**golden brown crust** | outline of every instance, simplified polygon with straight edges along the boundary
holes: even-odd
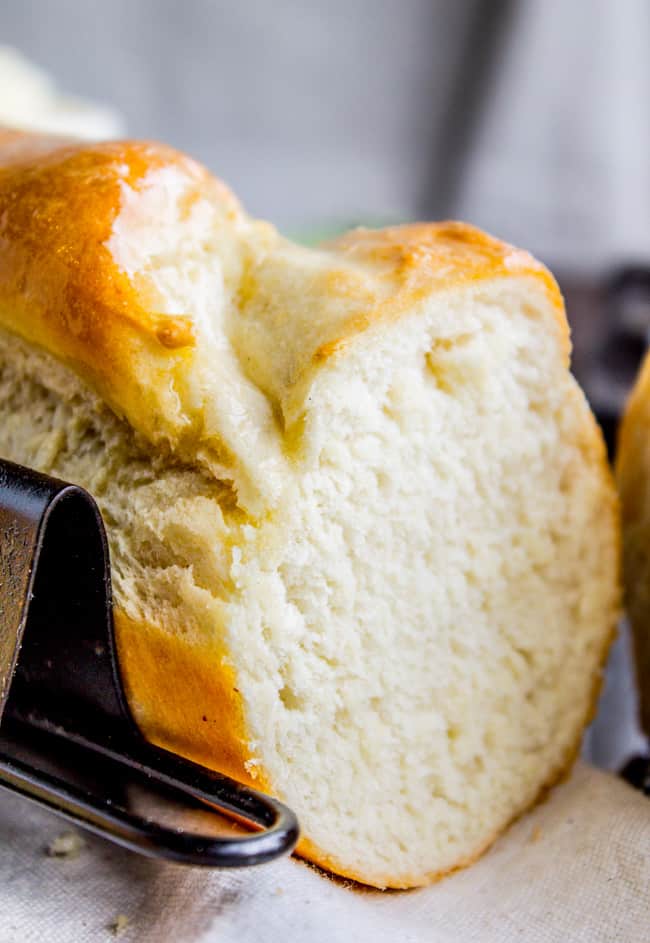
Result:
[[[557,284],[548,270],[524,250],[517,249],[466,223],[448,220],[437,222],[408,224],[377,230],[359,228],[351,231],[331,243],[330,247],[345,257],[377,264],[409,290],[411,298],[422,290],[433,291],[504,276],[528,274],[541,279],[556,307],[563,307]]]
[[[146,142],[119,142],[91,145],[4,131],[0,135],[0,238],[2,246],[0,277],[0,305],[10,311],[30,305],[20,324],[21,332],[39,335],[31,338],[68,359],[108,372],[115,364],[120,330],[135,329],[166,347],[190,346],[194,341],[191,318],[175,318],[171,340],[167,321],[146,310],[132,282],[114,261],[107,245],[123,200],[123,189],[142,189],[154,171],[173,166],[197,189],[211,185],[213,179],[201,166],[169,148]]]
[[[120,670],[128,702],[139,727],[148,739],[160,746],[257,787],[269,789],[262,769],[253,779],[249,771],[252,758],[244,716],[244,710],[234,671],[225,659],[224,652],[215,645],[201,645],[194,639],[171,633],[160,626],[133,621],[117,607],[114,611],[115,633]]]
[[[646,357],[635,386],[629,399],[619,433],[616,467],[617,481],[621,497],[623,530],[625,602],[633,633],[640,701],[640,719],[645,732],[650,735],[650,358]]]
[[[115,222],[129,192],[143,192],[161,171],[173,171],[184,186],[186,202],[203,198],[222,203],[228,212],[238,213],[237,204],[229,191],[196,162],[170,148],[150,142],[120,142],[81,144],[57,138],[4,131],[0,133],[0,324],[31,342],[43,347],[69,365],[121,415],[159,411],[161,397],[151,396],[156,387],[169,390],[176,372],[186,364],[194,344],[194,326],[190,316],[159,314],[151,308],[151,296],[116,262],[109,245]]]
[[[329,342],[316,351],[315,358],[322,361],[338,350],[355,334],[366,328],[371,321],[387,317],[399,317],[404,311],[412,309],[422,297],[453,288],[475,285],[485,281],[513,276],[529,276],[542,285],[550,300],[556,319],[567,364],[570,352],[569,334],[562,297],[557,284],[550,272],[527,252],[513,247],[466,223],[455,221],[443,221],[434,223],[419,223],[392,227],[380,230],[355,229],[329,244],[329,248],[345,259],[372,265],[376,275],[389,279],[395,286],[389,294],[389,303],[377,306],[364,317],[357,318],[345,335]]]

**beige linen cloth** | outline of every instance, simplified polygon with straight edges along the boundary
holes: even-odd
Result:
[[[268,943],[345,943],[420,943],[522,943],[615,941],[619,943],[650,943],[650,800],[612,775],[580,763],[570,780],[555,790],[549,800],[514,825],[477,864],[428,888],[407,892],[378,892],[336,881],[294,858],[240,871],[211,872],[148,860],[84,834],[85,845],[75,858],[49,858],[46,846],[68,828],[64,821],[20,798],[0,793],[0,943],[84,943],[118,938],[123,943]],[[115,920],[122,915],[129,920],[116,934]]]

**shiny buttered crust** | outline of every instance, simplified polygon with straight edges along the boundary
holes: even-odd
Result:
[[[411,313],[435,296],[499,279],[526,278],[547,297],[562,358],[568,370],[570,343],[562,299],[554,279],[529,255],[466,225],[453,222],[404,226],[377,231],[356,230],[320,250],[304,250],[283,241],[270,225],[249,221],[228,189],[193,160],[157,143],[121,142],[83,146],[66,141],[5,132],[0,135],[0,326],[67,366],[146,442],[235,483],[239,501],[246,514],[263,518],[277,496],[290,451],[293,424],[299,425],[302,401],[317,374],[363,332]],[[208,765],[219,755],[219,768],[250,782],[251,754],[243,704],[227,662],[194,638],[171,634],[165,625],[139,624],[117,609],[116,628],[121,667],[131,705],[145,736]],[[209,311],[187,312],[164,259],[173,251],[176,270],[184,265],[191,279],[206,257],[219,256],[221,268],[203,294],[236,298],[242,312],[249,296],[268,294],[268,305],[261,305],[231,333],[259,389],[243,387],[218,360],[221,327]],[[636,518],[647,489],[649,452],[640,422],[647,423],[647,368],[628,417],[622,443],[621,478],[628,522]],[[273,307],[276,287],[273,265],[258,283],[251,263],[272,249],[279,269],[284,251],[304,274],[294,291],[307,302],[292,308],[291,323]],[[607,501],[613,502],[600,435],[590,414],[586,416],[582,449],[589,462],[601,466]],[[337,861],[306,837],[299,848],[305,856],[347,876],[368,880],[368,876]],[[371,877],[376,885],[406,886],[424,883],[440,875],[418,874],[396,880],[388,873]],[[551,770],[538,796],[570,766],[579,743],[576,739],[560,767]],[[248,464],[235,450],[239,438],[254,440],[256,461]],[[253,779],[258,786],[271,788],[262,768],[256,767]],[[237,398],[247,403],[235,422]],[[281,287],[290,304],[292,287]],[[278,422],[285,439],[278,446]],[[210,373],[203,361],[210,351]],[[650,525],[650,502],[644,519]]]
[[[616,465],[616,475],[621,501],[623,532],[623,567],[626,610],[632,625],[640,699],[641,719],[645,732],[650,735],[650,358],[646,357],[635,386],[628,402],[619,434]]]
[[[220,436],[193,396],[192,371],[207,328],[188,312],[160,310],[170,306],[157,289],[157,278],[149,278],[139,239],[156,237],[139,222],[144,213],[159,214],[162,226],[181,226],[185,220],[167,217],[167,203],[179,202],[186,219],[221,231],[216,249],[225,257],[225,279],[241,280],[240,292],[260,290],[246,279],[246,253],[262,254],[282,240],[268,223],[251,224],[228,188],[192,159],[157,143],[119,142],[82,146],[55,139],[0,131],[0,324],[56,355],[92,385],[105,401],[151,443],[166,442],[185,453],[200,443],[210,450],[212,435]],[[305,304],[302,324],[292,321],[285,336],[279,323],[264,352],[265,384],[286,410],[291,394],[317,369],[375,322],[399,318],[433,294],[500,277],[528,275],[544,287],[553,304],[567,365],[570,351],[569,334],[559,289],[549,272],[529,255],[462,223],[445,222],[404,226],[377,231],[356,230],[331,244],[314,270],[314,295],[330,295],[330,302],[316,313]]]

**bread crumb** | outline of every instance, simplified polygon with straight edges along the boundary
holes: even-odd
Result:
[[[275,896],[282,896],[284,893],[284,889],[281,887],[277,887],[275,890]]]
[[[52,840],[47,847],[47,852],[48,856],[53,857],[71,859],[78,857],[81,851],[85,846],[85,841],[79,833],[71,831],[62,833]]]
[[[529,839],[529,843],[533,844],[539,842],[542,836],[542,830],[540,826],[536,825],[532,830]]]
[[[124,914],[118,914],[110,924],[110,929],[115,937],[116,936],[120,935],[127,927],[129,923],[129,917]]]

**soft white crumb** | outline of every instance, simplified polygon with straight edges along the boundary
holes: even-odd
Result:
[[[62,833],[53,839],[47,847],[47,854],[52,857],[71,859],[78,857],[81,851],[85,846],[85,841],[79,833],[72,831]]]

